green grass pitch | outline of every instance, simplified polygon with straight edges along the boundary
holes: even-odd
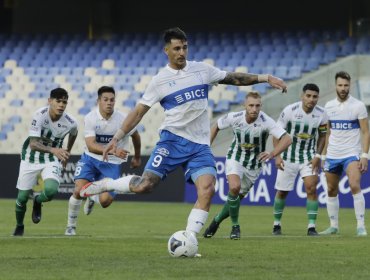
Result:
[[[31,222],[32,201],[29,201],[25,221],[25,235],[21,237],[10,237],[15,227],[14,206],[15,200],[0,199],[0,280],[19,279],[90,279],[203,279],[307,279],[311,280],[370,279],[370,236],[361,238],[355,236],[356,224],[353,209],[340,209],[340,236],[306,237],[307,222],[305,208],[287,207],[282,222],[283,235],[279,237],[272,236],[272,207],[240,206],[241,235],[241,240],[230,240],[228,236],[231,228],[229,220],[224,221],[216,235],[209,240],[198,235],[200,258],[184,259],[177,259],[170,256],[167,251],[167,240],[172,233],[185,227],[188,214],[193,205],[180,203],[115,202],[107,209],[96,207],[90,216],[85,216],[81,208],[77,230],[77,236],[71,237],[64,236],[67,214],[67,200],[57,200],[44,204],[42,221],[36,225]],[[325,229],[328,225],[326,209],[320,207],[317,227],[319,231]],[[207,224],[221,207],[213,204]]]

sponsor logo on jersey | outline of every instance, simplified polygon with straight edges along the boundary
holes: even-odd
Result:
[[[65,114],[65,117],[72,125],[74,122],[71,117],[67,114]]]
[[[359,121],[357,120],[332,120],[331,119],[330,124],[331,129],[336,130],[347,130],[356,129],[360,128]]]
[[[154,152],[157,154],[159,154],[163,156],[167,156],[171,153],[165,148],[161,147],[159,148]]]
[[[32,124],[30,125],[35,126],[36,126],[37,122],[36,120],[32,120]]]
[[[112,140],[113,136],[114,135],[104,135],[96,134],[96,141],[97,143],[106,144],[110,142]]]
[[[294,135],[296,137],[300,139],[305,140],[310,139],[315,137],[316,136],[306,133],[298,133]]]
[[[258,145],[253,143],[243,143],[239,145],[241,146],[240,147],[246,150],[251,150],[257,147],[258,147]]]
[[[169,110],[177,106],[184,104],[188,102],[197,100],[206,99],[208,98],[208,85],[204,84],[200,85],[198,85],[190,87],[180,90],[168,95],[161,100],[160,103],[162,107],[166,110]]]

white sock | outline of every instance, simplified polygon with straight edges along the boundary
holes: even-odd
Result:
[[[186,229],[188,231],[194,232],[196,234],[200,232],[202,228],[205,224],[208,217],[208,212],[205,211],[200,209],[195,209],[193,208],[190,213],[188,217],[188,221]]]
[[[362,192],[359,193],[354,195],[353,196],[354,206],[355,214],[357,221],[357,228],[365,227],[364,217],[365,215],[365,201],[364,196]]]
[[[338,228],[339,207],[339,200],[338,196],[334,197],[327,197],[327,210],[330,221],[330,226],[336,228]]]
[[[127,175],[129,176],[122,177],[118,179],[109,181],[107,183],[108,191],[114,191],[120,194],[132,194],[132,193],[129,187],[129,184],[131,180],[135,175]]]
[[[79,213],[82,202],[82,200],[77,199],[73,197],[73,195],[72,194],[69,200],[68,212],[68,216],[67,227],[76,226],[77,222],[77,218]]]

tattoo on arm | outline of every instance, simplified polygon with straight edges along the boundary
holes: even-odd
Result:
[[[219,84],[226,84],[230,85],[243,86],[250,85],[258,83],[258,80],[257,75],[253,74],[249,74],[236,72],[228,72],[223,80],[219,81]]]
[[[51,153],[51,147],[47,146],[46,146],[42,143],[42,139],[41,138],[33,137],[31,138],[30,139],[30,148],[33,150],[41,152],[50,153]]]

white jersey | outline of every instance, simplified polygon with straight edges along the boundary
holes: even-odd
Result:
[[[167,130],[192,142],[202,144],[210,145],[210,123],[207,110],[208,108],[208,91],[209,85],[217,84],[217,82],[225,78],[226,72],[218,69],[208,64],[201,62],[187,61],[185,69],[179,70],[175,70],[167,66],[160,71],[150,82],[140,102],[150,107],[159,101],[165,112],[165,119],[159,130]]]
[[[277,122],[282,127],[289,133],[292,139],[292,144],[283,152],[282,157],[283,159],[293,163],[305,163],[311,161],[316,152],[316,138],[318,134],[318,131],[326,131],[326,127],[328,119],[325,109],[317,105],[314,108],[311,113],[306,113],[302,107],[302,100],[289,105],[284,108]]]
[[[227,159],[232,159],[238,162],[247,169],[256,169],[261,167],[262,163],[257,160],[258,155],[266,149],[266,144],[269,133],[278,139],[287,132],[282,128],[271,118],[263,112],[261,111],[256,120],[252,123],[247,123],[246,118],[246,110],[238,112],[232,112],[218,119],[217,125],[220,130],[230,127],[233,129],[234,137],[227,154]]]
[[[96,142],[104,146],[110,142],[114,135],[121,126],[124,120],[128,115],[118,111],[114,111],[111,117],[107,120],[101,116],[98,108],[86,114],[84,119],[85,125],[85,138],[90,137],[95,137]],[[125,137],[117,142],[117,147],[122,149],[129,150],[129,137]],[[128,160],[126,159],[122,159],[113,155],[108,155],[108,162],[116,164],[119,164]],[[103,161],[102,155],[93,153],[89,151],[87,147],[85,147],[85,154],[90,156],[101,161]],[[132,135],[136,130],[135,127],[128,135]]]
[[[361,145],[359,120],[364,119],[368,117],[366,107],[363,102],[351,96],[349,96],[347,100],[343,102],[339,102],[336,98],[333,100],[327,102],[325,106],[329,118],[330,126],[330,130],[329,143],[327,149],[327,158],[340,159],[352,156],[359,156],[362,150]]]
[[[31,150],[30,145],[29,147],[31,137],[38,137],[42,139],[44,145],[51,147],[62,148],[64,139],[67,134],[73,135],[77,135],[78,130],[78,126],[75,118],[68,114],[64,112],[60,119],[54,122],[51,120],[49,112],[49,106],[38,109],[34,114],[29,132],[29,136],[23,144],[22,148],[21,159],[27,162],[34,163],[46,163],[53,162],[59,159],[52,154]]]

